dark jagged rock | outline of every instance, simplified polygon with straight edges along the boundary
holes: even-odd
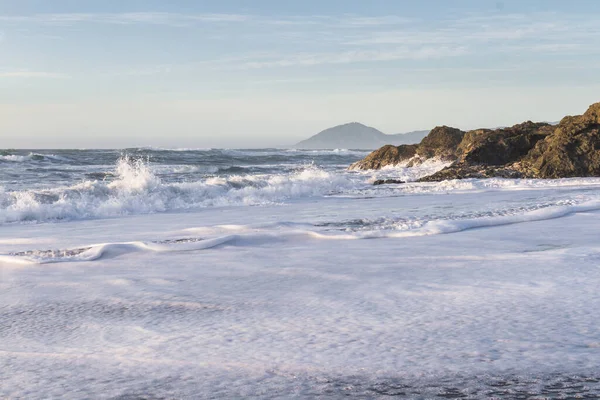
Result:
[[[501,177],[504,178],[522,178],[524,177],[522,173],[513,169],[495,166],[491,166],[480,164],[471,165],[464,162],[457,162],[431,175],[422,178],[417,181],[422,182],[431,182],[456,179],[481,178]]]
[[[386,166],[399,164],[414,157],[416,153],[417,145],[401,145],[399,146],[387,145],[371,153],[363,159],[351,165],[348,169],[357,170],[380,169]]]
[[[506,178],[522,178],[525,174],[513,167],[506,166],[517,161],[529,153],[539,140],[543,139],[552,132],[553,127],[546,123],[535,123],[528,121],[509,128],[505,128],[494,130],[480,129],[467,132],[457,149],[458,161],[447,167],[429,176],[420,179],[420,181],[437,181],[455,179],[501,177]]]
[[[509,128],[505,128],[496,130],[476,130],[468,132],[459,146],[458,149],[461,154],[461,160],[471,164],[502,165],[518,161],[528,153],[536,144],[539,140],[543,139],[553,131],[554,127],[546,123],[535,123],[528,121]]]
[[[397,179],[379,179],[374,182],[373,185],[393,184],[402,184],[407,182]]]
[[[453,179],[501,177],[506,178],[551,178],[600,176],[600,103],[595,103],[581,116],[566,116],[555,126],[545,123],[536,123],[529,121],[511,127],[493,130],[479,129],[465,133],[457,129],[444,126],[435,128],[416,148],[415,155],[407,165],[410,166],[429,158],[436,158],[448,161],[454,160],[453,164],[429,176],[419,179],[425,182]],[[369,163],[364,163],[367,159],[358,162],[359,169],[380,168],[385,165],[394,164],[394,160],[388,157],[382,165],[379,150],[369,155]]]
[[[416,153],[423,159],[436,158],[446,161],[454,161],[457,157],[457,150],[459,145],[463,139],[465,132],[458,129],[446,126],[435,127],[423,140],[422,140],[417,149]]]
[[[600,102],[589,107],[587,111],[581,116],[568,116],[562,119],[552,134],[547,136],[543,141],[538,142],[534,148],[515,167],[528,176],[539,178],[556,178],[582,176],[580,177],[600,176]]]

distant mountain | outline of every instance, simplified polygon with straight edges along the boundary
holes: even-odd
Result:
[[[394,145],[419,143],[423,137],[425,137],[429,131],[417,131],[404,134],[387,135],[376,129],[356,122],[352,122],[327,129],[305,140],[298,143],[293,147],[301,149],[333,149],[337,148],[360,149],[375,149],[387,144],[392,144]]]

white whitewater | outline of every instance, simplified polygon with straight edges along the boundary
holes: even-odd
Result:
[[[219,398],[458,398],[532,398],[599,397],[600,335],[596,326],[600,315],[600,248],[597,228],[600,221],[600,179],[524,180],[499,179],[417,183],[417,178],[444,166],[436,162],[413,169],[400,167],[374,172],[346,171],[345,167],[361,155],[339,150],[325,153],[279,150],[187,150],[143,149],[126,156],[120,152],[52,153],[66,160],[37,157],[21,161],[2,160],[0,216],[0,372],[0,398],[56,399]],[[409,184],[372,186],[375,179],[395,177]],[[38,151],[3,155],[26,157]]]

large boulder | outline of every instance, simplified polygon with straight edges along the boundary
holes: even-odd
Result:
[[[386,166],[394,166],[406,161],[415,156],[417,148],[417,145],[399,145],[401,146],[386,145],[379,149],[374,151],[362,160],[359,161],[353,164],[348,168],[351,170],[357,170],[380,169]]]
[[[526,176],[523,172],[510,165],[524,157],[535,146],[537,142],[543,139],[553,131],[553,127],[546,123],[535,123],[528,121],[511,127],[494,130],[480,129],[467,132],[457,148],[458,160],[449,166],[429,176],[420,179],[420,181],[439,181],[453,179],[499,177],[510,178],[520,178]]]
[[[470,164],[503,165],[517,161],[524,157],[535,146],[538,141],[543,139],[552,132],[554,128],[550,124],[544,123],[535,123],[529,121],[507,128],[503,128],[495,130],[485,130],[481,129],[468,132],[459,146],[460,160]]]
[[[593,104],[582,116],[568,116],[562,119],[552,134],[547,136],[534,147],[515,167],[527,176],[539,178],[551,178],[600,176],[600,103]]]
[[[463,139],[465,132],[459,129],[446,126],[438,126],[433,129],[421,142],[418,147],[416,152],[420,158],[425,159],[436,158],[445,161],[452,161],[456,160],[458,146]]]

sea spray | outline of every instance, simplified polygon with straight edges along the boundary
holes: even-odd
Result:
[[[161,180],[153,173],[149,165],[149,159],[137,158],[132,158],[128,155],[124,155],[117,162],[115,169],[116,180],[110,183],[108,187],[115,190],[120,194],[124,195],[128,195],[150,191],[157,189],[161,184]]]
[[[0,191],[0,223],[11,223],[25,221],[34,221],[38,222],[64,220],[111,217],[134,214],[142,214],[216,206],[258,205],[279,203],[296,198],[328,195],[367,184],[351,179],[347,176],[326,171],[314,165],[306,165],[291,173],[217,176],[186,182],[165,182],[154,173],[152,165],[147,158],[136,158],[125,155],[118,159],[110,175],[112,179],[85,180],[73,185],[40,190]]]

